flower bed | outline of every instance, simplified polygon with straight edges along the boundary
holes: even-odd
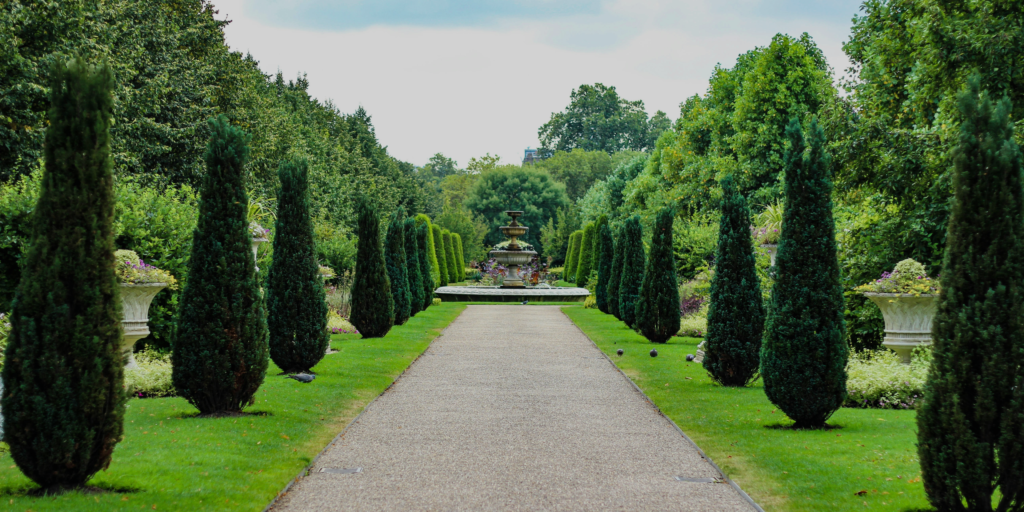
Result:
[[[162,354],[151,350],[147,350],[135,354],[135,361],[138,368],[126,369],[124,376],[124,386],[129,397],[136,398],[150,398],[176,396],[172,381],[172,366],[170,354]]]
[[[912,409],[919,403],[922,397],[931,357],[930,349],[923,347],[914,350],[910,365],[904,364],[898,355],[888,350],[870,351],[852,354],[847,367],[848,374],[847,387],[848,395],[844,407],[894,409]]]
[[[114,252],[115,260],[115,270],[118,280],[122,284],[139,284],[166,283],[170,289],[176,289],[176,280],[169,272],[147,264],[133,251],[127,250],[119,250]]]

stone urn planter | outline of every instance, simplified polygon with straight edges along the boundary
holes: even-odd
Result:
[[[878,306],[883,315],[885,324],[885,334],[883,345],[895,351],[906,365],[910,363],[912,350],[921,345],[930,346],[932,342],[931,332],[932,324],[937,310],[938,294],[924,294],[918,295],[891,293],[863,292],[863,294]]]
[[[770,259],[770,265],[774,266],[776,262],[776,258],[778,251],[778,244],[761,244],[760,247],[768,252]]]
[[[150,331],[148,327],[148,311],[152,301],[158,292],[169,285],[164,283],[125,284],[120,284],[122,307],[122,320],[123,332],[122,349],[125,355],[126,363],[126,368],[131,369],[139,368],[134,359],[133,350],[134,344],[139,340],[149,335]]]
[[[252,249],[254,257],[254,261],[258,261],[258,248],[260,244],[264,243],[269,241],[268,238],[263,237],[261,238],[252,238]],[[255,269],[258,273],[259,269],[257,265]]]

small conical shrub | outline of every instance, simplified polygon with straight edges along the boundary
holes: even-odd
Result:
[[[50,108],[44,146],[45,163],[38,202],[31,220],[31,243],[22,265],[22,274],[13,303],[3,371],[4,393],[2,401],[4,436],[13,459],[23,473],[50,493],[84,485],[96,472],[109,466],[114,448],[122,436],[125,402],[119,290],[114,270],[113,221],[114,200],[109,128],[112,124],[114,78],[110,66],[90,66],[80,59],[53,64],[50,79]]]
[[[391,293],[394,305],[394,325],[401,325],[408,321],[411,314],[410,294],[408,276],[407,261],[405,247],[404,220],[406,216],[403,208],[399,207],[393,214],[385,240],[385,259],[388,277],[391,284]]]
[[[582,229],[571,233],[569,240],[566,260],[563,271],[563,280],[569,282],[575,282],[575,278],[583,233]]]
[[[421,270],[422,264],[418,245],[416,224],[414,218],[406,218],[403,223],[403,227],[406,253],[410,302],[410,316],[414,316],[425,308],[423,297],[426,288],[423,284],[423,278]]]
[[[464,253],[461,237],[458,233],[452,233],[452,236],[457,264],[458,281],[462,282],[466,280]]]
[[[643,245],[641,224],[638,216],[634,216],[626,221],[622,243],[624,244],[622,266],[618,291],[619,297],[619,307],[620,319],[631,328],[636,328],[636,306],[639,296],[639,291],[644,275],[646,259]]]
[[[329,337],[327,331],[327,307],[323,282],[317,261],[313,225],[310,215],[308,192],[308,163],[304,158],[283,161],[279,168],[280,187],[277,197],[278,208],[273,245],[273,259],[267,276],[267,302],[270,357],[283,372],[292,373],[308,371],[324,357],[329,346]]]
[[[607,296],[608,312],[620,320],[622,319],[619,309],[619,290],[621,279],[625,245],[623,239],[625,231],[624,226],[620,225],[616,230],[614,241],[613,256],[607,289]]]
[[[437,225],[431,224],[431,231],[433,234],[437,261],[438,263],[440,286],[447,286],[450,282],[449,275],[449,269],[447,261],[447,249],[444,242],[442,229]]]
[[[703,365],[713,380],[725,386],[745,386],[757,377],[760,364],[760,353],[765,313],[759,279],[756,272],[755,259],[750,232],[750,215],[746,200],[738,191],[731,177],[726,177],[722,182],[723,193],[720,226],[716,256],[716,270],[711,282],[710,299]]]
[[[829,174],[830,158],[824,153],[825,135],[815,118],[810,125],[810,148],[807,152],[799,120],[794,118],[786,130],[790,145],[785,155],[785,205],[776,264],[777,278],[772,290],[766,325],[766,333],[761,353],[761,372],[767,397],[796,423],[796,428],[820,428],[842,404],[846,396],[848,347],[845,340],[844,303],[837,256],[831,198],[832,184]]]
[[[578,258],[575,281],[579,287],[586,286],[589,280],[591,272],[594,268],[594,256],[593,249],[595,240],[597,235],[595,227],[595,223],[589,223],[584,227],[581,243],[581,247]]]
[[[211,138],[205,155],[207,171],[202,185],[197,226],[194,232],[187,282],[182,294],[177,331],[172,345],[173,383],[176,391],[204,414],[236,413],[253,402],[255,394],[263,381],[269,364],[267,317],[251,247],[252,242],[247,219],[248,198],[245,191],[244,166],[248,153],[248,135],[228,123],[225,116],[210,121]]]
[[[430,274],[430,269],[429,254],[431,251],[429,246],[430,232],[430,228],[429,224],[421,224],[417,221],[416,233],[417,241],[417,247],[419,251],[421,279],[423,292],[422,297],[423,302],[422,309],[425,310],[432,305],[433,295],[435,288],[435,284],[433,279]]]
[[[427,246],[426,251],[430,270],[429,275],[433,282],[431,289],[431,297],[434,288],[441,286],[440,275],[440,265],[437,257],[437,253],[432,226],[430,219],[426,214],[418,214],[415,218],[418,226],[423,225],[427,226]]]
[[[1010,100],[994,102],[980,90],[980,79],[974,75],[958,101],[963,120],[953,158],[953,202],[943,266],[938,311],[933,323],[934,356],[925,386],[923,403],[918,411],[918,450],[925,490],[932,505],[941,511],[1015,511],[1024,509],[1024,313],[1024,191],[1022,187],[1022,155],[1015,141]]]
[[[596,302],[598,309],[604,313],[610,313],[608,298],[608,290],[611,277],[615,247],[611,229],[607,223],[603,223],[600,228],[600,262],[598,270],[598,281],[596,291]]]
[[[647,259],[643,278],[639,292],[635,321],[637,330],[650,341],[657,343],[664,343],[680,331],[680,315],[678,286],[676,276],[673,249],[673,229],[674,213],[667,207],[658,212],[652,235],[651,249]]]
[[[384,256],[380,231],[380,221],[376,206],[368,198],[362,197],[358,205],[358,242],[354,281],[352,289],[350,322],[362,334],[363,338],[376,338],[385,336],[394,324],[395,316],[391,285]]]
[[[454,243],[451,234],[448,230],[442,230],[442,235],[445,251],[445,259],[448,269],[448,275],[449,283],[453,284],[459,282],[459,273],[457,269],[458,265],[455,254]]]

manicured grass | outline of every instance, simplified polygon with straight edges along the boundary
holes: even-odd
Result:
[[[339,352],[328,355],[314,370],[319,375],[312,384],[303,384],[279,375],[273,363],[255,405],[246,410],[254,415],[234,418],[195,418],[196,410],[181,398],[137,399],[129,401],[124,439],[117,447],[108,471],[98,473],[89,484],[110,490],[125,491],[87,495],[72,493],[56,497],[34,497],[27,495],[36,486],[19,472],[8,453],[0,457],[0,510],[66,511],[157,510],[231,510],[260,511],[375,397],[381,393],[419,355],[440,332],[464,310],[465,304],[449,303],[429,308],[380,339],[362,340],[359,334],[332,335],[332,347]]]
[[[782,428],[793,424],[766,399],[760,382],[749,388],[727,388],[713,384],[700,364],[686,362],[686,354],[695,354],[699,339],[677,337],[662,345],[650,343],[610,315],[580,307],[566,307],[562,310],[642,389],[653,402],[708,454],[718,465],[766,510],[819,511],[858,510],[927,510],[916,449],[916,412],[841,408],[828,422],[841,428],[824,431],[798,431]],[[655,347],[660,355],[653,359],[648,352]],[[615,354],[618,349],[624,349],[623,357]]]

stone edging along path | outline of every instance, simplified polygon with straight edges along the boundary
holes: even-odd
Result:
[[[469,306],[393,384],[375,400],[312,462],[305,476],[296,480],[268,509],[276,511],[412,509],[563,510],[609,509],[646,510],[761,510],[668,419],[556,306]]]

